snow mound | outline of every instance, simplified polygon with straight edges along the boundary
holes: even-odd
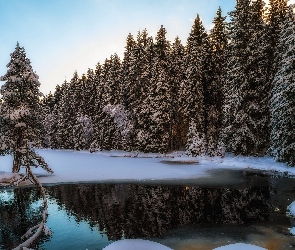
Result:
[[[123,239],[125,240],[120,240],[112,243],[104,248],[102,249],[105,250],[150,250],[172,250],[172,249],[163,245],[159,243],[153,242],[148,240],[134,239]]]
[[[290,229],[290,233],[295,236],[295,227],[294,227]]]
[[[287,214],[290,216],[295,217],[295,201],[293,201],[287,208]]]
[[[16,173],[12,173],[0,172],[0,185],[8,185],[16,181],[22,177],[20,175]]]
[[[237,244],[232,244],[212,249],[215,250],[238,250],[236,249],[243,250],[267,250],[267,249],[250,244],[240,243],[235,243]]]

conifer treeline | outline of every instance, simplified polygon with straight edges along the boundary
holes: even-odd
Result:
[[[78,149],[115,149],[134,150],[146,152],[163,152],[185,148],[190,155],[223,155],[225,150],[241,155],[261,155],[270,154],[278,160],[287,162],[291,165],[295,165],[295,91],[294,82],[295,62],[294,55],[295,29],[294,6],[288,6],[286,0],[270,0],[270,5],[266,13],[263,0],[237,0],[235,10],[229,13],[230,22],[226,23],[220,7],[213,21],[214,27],[207,34],[199,16],[195,19],[185,47],[177,37],[172,44],[167,40],[165,27],[161,26],[155,39],[149,36],[147,30],[138,33],[136,38],[128,34],[123,61],[116,54],[105,60],[103,65],[98,63],[95,70],[89,69],[87,73],[79,77],[76,72],[70,82],[65,82],[44,98],[44,145],[53,148]]]

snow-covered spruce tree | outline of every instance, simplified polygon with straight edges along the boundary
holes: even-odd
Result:
[[[267,41],[270,47],[269,49],[268,58],[269,66],[268,64],[269,83],[271,84],[273,78],[276,73],[277,69],[277,57],[280,53],[277,49],[279,41],[280,33],[281,26],[284,21],[287,10],[287,6],[288,0],[269,0],[269,5],[268,9],[266,13],[266,21],[268,25],[267,32],[268,32]]]
[[[227,34],[226,27],[225,18],[222,13],[220,6],[217,11],[216,16],[213,21],[213,25],[214,25],[209,34],[211,54],[209,58],[210,60],[209,65],[209,69],[207,75],[208,79],[209,78],[205,87],[206,123],[206,136],[208,145],[207,150],[207,154],[211,156],[217,155],[222,156],[224,151],[222,148],[221,136],[222,122],[222,112],[223,96],[222,89],[224,84],[225,76],[226,57],[227,41]]]
[[[253,137],[252,142],[248,146],[246,154],[253,155],[264,155],[269,146],[269,107],[270,85],[268,68],[269,62],[269,58],[268,54],[270,50],[270,46],[268,40],[267,27],[263,19],[264,9],[264,4],[263,0],[255,0],[250,6],[251,19],[250,20],[249,30],[250,38],[247,46],[248,56],[245,68],[245,74],[247,77],[248,84],[247,89],[243,89],[244,97],[243,104],[245,112],[248,114],[249,120],[246,118],[245,122],[247,123]]]
[[[293,11],[295,6],[291,5],[288,9],[285,19],[281,26],[281,30],[278,48],[281,54],[280,59],[277,65],[277,71],[273,80],[272,87],[270,106],[271,119],[270,120],[271,133],[270,140],[271,145],[270,146],[269,153],[277,160],[286,162],[291,166],[295,166],[295,81],[294,83],[295,75],[295,16]]]
[[[80,79],[77,73],[75,71],[70,83],[64,82],[62,88],[64,89],[58,111],[58,135],[57,133],[60,148],[67,149],[74,149],[74,139],[73,126],[76,122],[77,114],[79,110],[81,101],[76,98],[78,98],[77,91]]]
[[[180,110],[184,115],[184,128],[187,132],[187,143],[186,148],[189,154],[198,155],[202,155],[206,153],[206,150],[204,151],[205,146],[200,147],[192,149],[190,144],[193,134],[188,132],[190,126],[194,128],[195,132],[199,135],[200,138],[205,138],[205,131],[204,127],[205,117],[204,96],[203,81],[203,65],[205,53],[204,44],[208,38],[199,15],[198,14],[195,20],[190,34],[187,41],[185,61],[184,65],[185,69],[185,79],[181,86],[180,95],[181,104],[180,105]]]
[[[180,111],[180,87],[185,78],[184,60],[185,54],[185,49],[178,37],[176,37],[172,45],[171,56],[171,66],[169,72],[170,77],[171,93],[171,119],[170,142],[169,149],[175,150],[180,149],[184,147],[186,143],[186,132],[183,128],[183,119],[184,119],[183,115]]]
[[[157,34],[154,49],[154,55],[152,69],[153,75],[151,79],[151,86],[150,84],[147,100],[148,105],[149,103],[150,114],[149,129],[148,133],[150,136],[150,143],[148,151],[157,152],[167,152],[169,144],[170,136],[172,128],[171,116],[172,114],[171,91],[170,77],[169,73],[171,62],[170,64],[170,59],[171,47],[169,42],[166,38],[166,30],[162,25]]]
[[[238,0],[236,4],[235,10],[229,13],[231,20],[228,25],[228,38],[230,41],[227,51],[226,74],[223,90],[224,99],[223,100],[223,122],[222,139],[226,147],[226,151],[231,151],[235,149],[232,143],[233,124],[235,116],[237,112],[237,107],[240,106],[241,99],[240,88],[246,81],[244,73],[244,62],[246,59],[246,50],[248,39],[247,26],[249,19],[249,0]]]
[[[28,239],[14,249],[22,249],[31,245],[34,240],[36,240],[42,231],[47,235],[51,233],[45,224],[48,216],[46,195],[44,189],[32,171],[30,167],[41,167],[50,173],[53,173],[43,158],[32,149],[32,145],[36,144],[40,137],[41,125],[41,121],[42,117],[40,116],[41,110],[39,97],[42,96],[39,90],[40,85],[37,74],[33,71],[30,61],[26,56],[25,50],[17,44],[16,49],[11,55],[11,59],[7,66],[7,73],[1,77],[1,81],[6,81],[2,86],[0,91],[3,101],[0,112],[1,131],[0,140],[1,150],[13,155],[13,160],[12,173],[19,173],[21,166],[25,167],[26,171],[24,176],[14,183],[16,185],[25,180],[29,180],[37,186],[42,195],[44,208],[41,222],[27,231],[23,237]]]
[[[137,38],[137,45],[135,50],[137,63],[136,76],[137,75],[135,88],[131,91],[135,94],[137,90],[137,94],[133,96],[139,97],[136,99],[133,98],[134,103],[133,108],[135,116],[134,125],[135,123],[134,132],[136,134],[135,143],[135,148],[140,151],[147,152],[151,151],[152,145],[150,133],[152,132],[150,128],[150,121],[152,110],[149,100],[149,94],[153,76],[154,45],[153,37],[148,37],[148,33],[145,29],[143,32],[139,32]]]
[[[61,86],[57,85],[55,89],[54,96],[54,107],[52,112],[50,116],[49,114],[48,120],[49,124],[49,129],[47,130],[45,125],[45,130],[49,132],[48,133],[50,140],[50,148],[55,149],[60,148],[60,143],[58,135],[59,135],[58,130],[59,129],[58,125],[58,121],[59,117],[58,114],[61,103],[62,96],[64,95],[65,86],[62,84]],[[67,84],[66,81],[65,84]]]
[[[102,83],[103,89],[101,103],[101,113],[99,114],[100,118],[99,124],[100,132],[100,148],[103,149],[109,150],[113,149],[117,149],[121,147],[120,139],[120,132],[118,131],[113,119],[110,115],[103,110],[104,107],[110,104],[113,105],[121,104],[121,89],[122,91],[121,82],[121,63],[120,59],[116,53],[110,57],[111,58],[106,60],[103,66],[102,73]]]
[[[60,87],[59,85],[58,85],[54,94],[55,100],[55,105],[54,109],[53,114],[52,116],[48,117],[50,129],[48,130],[48,134],[50,137],[50,147],[54,149],[56,149],[63,148],[65,139],[63,133],[64,125],[63,120],[64,116],[63,112],[67,106],[63,104],[65,103],[66,95],[68,92],[69,83],[65,80]],[[45,122],[47,122],[46,120],[45,118]]]
[[[227,72],[224,90],[224,117],[223,139],[228,150],[236,154],[247,155],[261,155],[265,154],[268,144],[268,98],[269,94],[268,75],[267,69],[268,67],[268,55],[269,47],[266,41],[266,29],[263,20],[263,2],[259,0],[252,2],[248,0],[237,0],[236,10],[230,13],[231,19],[229,30],[229,37],[230,41],[228,52]]]
[[[71,124],[72,138],[72,147],[77,150],[89,149],[92,139],[93,128],[91,116],[87,114],[89,114],[93,108],[94,104],[88,101],[92,99],[90,91],[94,89],[93,88],[91,82],[92,78],[88,79],[84,73],[81,78],[76,81],[72,86],[70,83],[70,89],[72,92],[73,99],[72,104],[75,108],[76,113],[74,115],[75,120],[73,124]],[[88,74],[91,78],[93,75],[91,70],[88,70]]]
[[[124,108],[128,113],[129,119],[135,123],[136,121],[135,110],[134,106],[138,104],[138,96],[141,94],[138,90],[138,80],[137,82],[138,66],[136,52],[137,45],[132,34],[128,34],[127,38],[122,66],[122,104]],[[131,150],[135,149],[134,141],[135,139],[135,134],[133,130],[129,134],[129,136],[124,138],[123,145],[124,150]]]
[[[93,81],[93,92],[91,96],[91,100],[93,101],[93,113],[91,116],[92,121],[93,129],[92,141],[90,147],[90,152],[96,151],[101,149],[101,122],[100,124],[101,119],[101,115],[103,111],[102,100],[103,92],[102,71],[102,67],[100,63],[98,63],[94,72]]]
[[[2,134],[1,137],[5,140],[0,142],[1,148],[13,155],[13,161],[12,172],[17,173],[19,172],[21,166],[33,166],[37,167],[39,166],[52,173],[52,171],[43,159],[34,152],[31,146],[38,143],[42,125],[40,114],[41,108],[39,99],[42,95],[39,89],[40,84],[38,79],[38,75],[33,71],[30,61],[26,56],[24,48],[19,46],[18,42],[15,50],[11,55],[11,59],[7,66],[8,69],[6,74],[0,78],[2,81],[6,81],[2,86],[0,91],[3,101],[0,114],[3,126],[1,129]]]
[[[64,88],[63,93],[58,110],[58,139],[60,143],[60,148],[70,149],[74,149],[76,145],[80,145],[78,141],[80,140],[80,133],[76,134],[77,130],[73,128],[79,126],[78,117],[84,117],[87,111],[88,113],[87,106],[86,94],[88,93],[86,90],[87,78],[84,73],[81,78],[78,76],[77,72],[75,72],[70,82],[71,83],[64,83],[63,88]],[[85,149],[80,147],[79,147],[79,149]]]
[[[96,75],[93,69],[88,69],[86,77],[85,87],[84,100],[85,98],[84,111],[84,115],[86,115],[93,120],[93,118],[95,115],[95,107],[97,100],[97,94],[98,96],[97,89]]]
[[[42,142],[42,146],[47,148],[50,147],[50,135],[49,135],[54,122],[54,119],[51,119],[51,115],[53,111],[54,107],[54,96],[50,91],[48,95],[44,96],[43,100],[41,101],[42,111],[42,116],[43,126],[41,137]]]

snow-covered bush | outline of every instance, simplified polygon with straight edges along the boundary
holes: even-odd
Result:
[[[74,136],[73,134],[75,148],[80,150],[81,149],[87,149],[91,146],[90,145],[92,139],[93,129],[92,120],[86,115],[79,115],[76,120],[76,123],[73,129]]]
[[[110,116],[114,118],[114,121],[119,131],[124,138],[128,137],[133,130],[133,124],[130,120],[129,118],[128,111],[125,110],[124,106],[120,104],[116,105],[107,104],[103,109],[103,111],[110,115]]]

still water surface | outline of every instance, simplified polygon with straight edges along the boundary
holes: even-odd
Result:
[[[257,172],[219,171],[215,173],[216,181],[201,181],[154,183],[132,183],[68,184],[47,186],[49,206],[49,215],[47,225],[52,231],[52,236],[48,237],[44,236],[32,247],[36,249],[86,249],[90,250],[101,249],[113,241],[125,238],[143,238],[159,242],[176,250],[184,250],[209,249],[230,243],[243,242],[259,245],[268,249],[295,249],[295,238],[289,234],[288,228],[295,226],[295,221],[285,215],[286,208],[295,198],[295,180],[288,178],[273,178]],[[35,188],[27,187],[14,189],[0,189],[0,249],[11,249],[20,243],[20,237],[32,226],[40,220],[41,202],[40,197]],[[228,180],[220,183],[219,179]]]

